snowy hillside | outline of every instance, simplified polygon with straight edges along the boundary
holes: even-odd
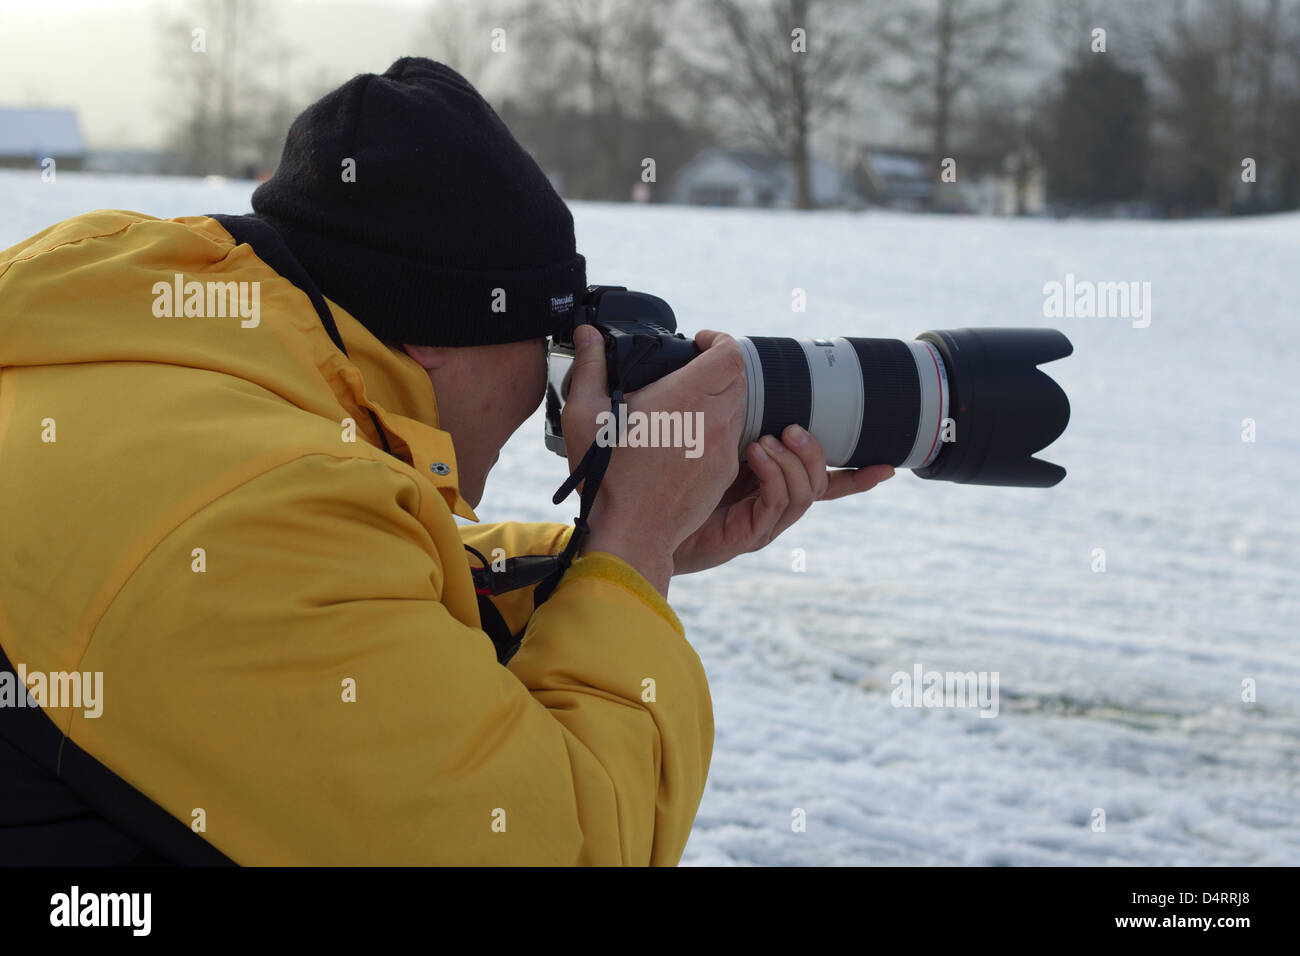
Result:
[[[1300,356],[1292,282],[1300,262],[1300,217],[1196,223],[1056,222],[574,204],[578,237],[591,280],[655,292],[675,306],[682,329],[719,328],[739,334],[913,336],[927,329],[976,325],[1055,326],[1072,338],[1076,354],[1047,368],[1071,396],[1072,424],[1044,456],[1070,469],[1064,483],[1051,490],[978,488],[923,481],[906,472],[859,499],[822,504],[770,548],[714,571],[674,580],[671,597],[712,680],[717,735],[710,780],[684,862],[698,864],[1300,864],[1300,508],[1296,493],[1300,459],[1293,388]],[[74,213],[110,206],[165,216],[247,211],[251,184],[60,175],[54,185],[28,173],[0,172],[0,249]],[[548,504],[565,468],[542,446],[540,419],[527,424],[504,451],[479,513],[484,520],[572,518],[574,510]],[[1082,280],[1151,282],[1151,326],[1116,318],[1043,318],[1043,286],[1070,274]],[[1000,712],[892,707],[892,674],[926,670],[998,673]],[[808,313],[791,313],[793,288],[806,289]],[[1242,442],[1243,419],[1254,419],[1258,440]],[[795,808],[806,811],[806,832],[791,831]],[[795,548],[806,553],[806,572],[791,571]],[[1107,814],[1104,833],[1091,828],[1095,807]],[[1241,702],[1246,679],[1255,682],[1257,701]],[[1096,549],[1105,549],[1106,570],[1094,572]]]

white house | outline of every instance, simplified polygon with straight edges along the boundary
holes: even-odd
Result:
[[[794,206],[794,180],[791,161],[785,156],[769,153],[713,147],[700,152],[678,170],[670,185],[671,201],[682,204],[724,206],[789,207]],[[858,207],[862,204],[849,177],[835,166],[816,158],[810,158],[810,187],[814,204],[819,207]]]
[[[0,108],[0,167],[35,167],[46,157],[53,157],[62,169],[79,169],[84,161],[86,150],[79,128],[75,111],[64,109]]]

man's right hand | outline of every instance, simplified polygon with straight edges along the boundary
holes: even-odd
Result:
[[[706,329],[695,336],[701,354],[683,367],[626,397],[629,412],[681,412],[684,418],[703,412],[703,434],[698,436],[700,457],[689,458],[682,447],[619,447],[614,453],[589,517],[591,533],[582,550],[608,552],[628,562],[666,598],[676,547],[704,523],[739,471],[738,444],[743,424],[747,386],[742,353],[733,337]],[[562,423],[571,470],[575,469],[600,430],[596,416],[611,409],[602,336],[594,327],[583,325],[574,330],[575,358]]]

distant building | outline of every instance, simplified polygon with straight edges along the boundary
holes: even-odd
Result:
[[[929,168],[927,155],[921,152],[898,149],[870,147],[862,151],[854,170],[862,193],[872,205],[905,210],[919,210],[929,207],[935,192],[937,173],[932,174]]]
[[[680,168],[673,178],[670,189],[672,201],[683,204],[717,206],[793,207],[795,199],[794,179],[791,161],[780,154],[712,147],[701,152]],[[813,157],[809,166],[810,189],[816,207],[859,208],[863,203],[850,177],[834,165]]]
[[[82,168],[86,155],[86,148],[80,132],[75,111],[62,109],[0,108],[0,167],[17,168],[37,167],[45,157],[52,157],[61,170],[77,170]]]
[[[1034,154],[1023,151],[1009,152],[1003,157],[982,158],[959,154],[955,182],[942,183],[939,168],[932,168],[928,152],[895,148],[869,147],[862,151],[854,170],[863,194],[872,205],[902,210],[996,215],[1041,214],[1045,208],[1044,170]]]

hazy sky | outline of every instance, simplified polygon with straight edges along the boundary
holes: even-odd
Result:
[[[166,87],[160,82],[166,54],[161,23],[195,7],[184,0],[0,0],[0,106],[60,106],[77,108],[84,137],[92,148],[160,146],[166,123]],[[298,54],[285,66],[291,88],[304,90],[323,85],[332,86],[359,72],[381,72],[400,55],[420,52],[414,45],[429,5],[427,0],[384,0],[360,2],[333,0],[259,0],[259,4],[273,9],[280,26],[279,34]],[[175,56],[189,56],[190,36],[178,36]]]

